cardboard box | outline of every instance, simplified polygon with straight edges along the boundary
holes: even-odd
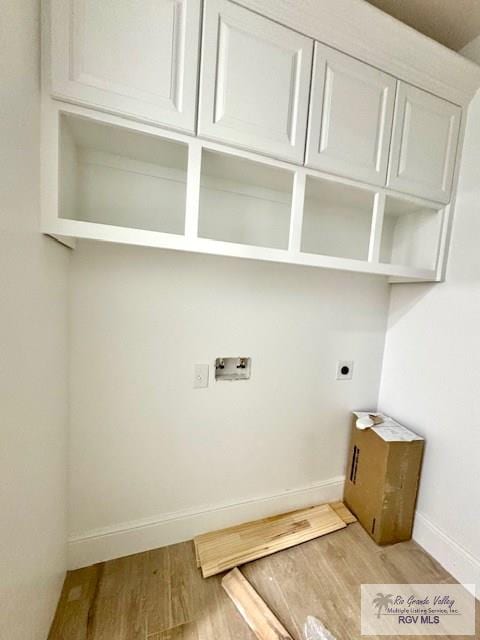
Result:
[[[357,416],[366,414],[354,414],[353,416],[344,493],[344,502],[377,544],[390,544],[411,539],[415,507],[424,445],[424,439],[385,416],[384,424],[362,430],[356,427]]]

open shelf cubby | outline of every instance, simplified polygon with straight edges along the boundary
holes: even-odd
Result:
[[[382,236],[380,252],[380,261],[384,263],[422,269],[434,270],[436,266],[439,242],[442,224],[442,210],[434,207],[415,203],[399,197],[387,196],[385,202]]]
[[[365,189],[359,188],[312,176],[307,176],[306,181],[301,247],[302,252],[367,261],[371,234],[374,199],[374,193]]]
[[[156,231],[172,234],[183,234],[185,226],[186,186],[188,158],[188,148],[186,144],[71,115],[62,114],[60,126],[60,175],[59,216],[63,218],[123,227]]]
[[[293,172],[280,168],[219,152],[203,149],[202,154],[198,237],[222,241],[269,248],[288,249],[293,183]]]

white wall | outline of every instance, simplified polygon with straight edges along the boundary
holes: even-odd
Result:
[[[200,529],[321,498],[331,491],[340,494],[351,408],[376,406],[388,303],[388,286],[382,278],[282,265],[112,245],[80,242],[72,260],[71,348],[70,522],[72,565],[86,564],[107,555],[111,556],[190,537]],[[249,382],[211,382],[208,389],[193,390],[193,363],[213,363],[216,356],[252,356],[253,375]],[[337,359],[354,359],[355,374],[352,382],[334,380]],[[208,507],[254,500],[233,511],[209,512]],[[283,496],[285,491],[296,489],[300,492]],[[275,496],[258,504],[256,498]]]
[[[3,0],[1,9],[0,32],[0,638],[7,640],[45,640],[57,602],[66,566],[66,448],[67,394],[67,271],[68,251],[53,240],[42,237],[39,232],[39,53],[38,25],[39,3],[35,0]]]
[[[480,255],[478,242],[480,237],[480,94],[477,94],[470,108],[467,124],[447,278],[445,283],[438,285],[394,285],[392,292],[380,396],[380,408],[414,429],[426,437],[426,450],[419,497],[415,538],[460,580],[477,583],[480,589],[480,518],[477,511],[480,500],[480,406],[479,402],[480,376]]]
[[[465,57],[469,59],[477,64],[480,64],[480,35],[479,35],[471,41],[462,49],[460,53]]]

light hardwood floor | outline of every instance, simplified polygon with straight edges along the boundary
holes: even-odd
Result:
[[[193,543],[186,542],[72,571],[67,576],[49,640],[256,640],[221,587],[221,574],[204,580],[197,568]],[[357,523],[323,537],[244,565],[241,571],[296,640],[303,640],[303,625],[308,615],[317,616],[339,640],[353,640],[363,638],[360,634],[360,584],[365,583],[454,583],[454,579],[422,549],[412,541],[379,548]],[[480,638],[480,606],[477,605],[477,638]]]

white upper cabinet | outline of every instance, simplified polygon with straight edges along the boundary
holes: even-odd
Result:
[[[316,42],[311,96],[306,164],[310,167],[379,185],[385,185],[387,172],[388,156],[392,127],[396,82],[394,78],[368,65]]]
[[[42,82],[41,155],[42,231],[51,234],[357,271],[425,281],[444,278],[453,206],[449,206],[456,163],[462,113],[480,86],[480,68],[357,0],[63,0],[42,0]]]
[[[202,136],[298,163],[303,163],[305,142],[313,43],[310,39],[226,0],[205,0],[198,133]]]
[[[188,132],[194,132],[195,126],[201,0],[50,0],[50,31],[51,91],[53,96]]]
[[[391,188],[418,196],[447,203],[450,199],[460,123],[461,109],[453,104],[407,84],[399,82],[396,104],[388,183]]]

